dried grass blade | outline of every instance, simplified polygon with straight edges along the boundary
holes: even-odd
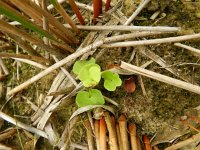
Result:
[[[17,44],[17,45],[28,53],[36,56],[40,56],[41,58],[41,55],[28,44],[22,39],[17,36],[12,34],[8,34],[8,36],[12,38]]]
[[[36,134],[45,138],[47,138],[47,134],[43,131],[36,128],[30,126],[19,121],[18,121],[15,119],[0,111],[0,118],[1,118],[17,126],[21,128],[23,128],[23,129]]]
[[[13,26],[2,20],[0,20],[0,30],[1,30],[7,33],[16,35],[17,36],[23,37],[26,40],[38,46],[43,49],[48,50],[50,50],[48,51],[56,55],[61,56],[61,54],[55,49],[49,46],[44,44],[43,41],[40,40],[36,38],[22,30],[17,28],[18,27]]]
[[[190,91],[195,93],[200,94],[200,87],[196,85],[191,84],[183,81],[172,78],[158,73],[156,73],[152,71],[147,70],[140,67],[135,66],[124,62],[122,60],[120,67],[124,69],[141,75],[157,80],[174,86]]]
[[[114,109],[112,107],[104,105],[87,105],[89,106],[85,106],[78,109],[72,114],[69,120],[69,122],[76,116],[77,116],[83,113],[93,109],[96,108],[100,107],[105,109],[106,110],[107,110],[113,114],[115,114]]]
[[[50,1],[54,6],[57,10],[63,17],[66,22],[69,23],[70,26],[77,32],[79,32],[79,30],[76,26],[74,22],[72,21],[70,17],[64,9],[61,4],[56,1],[58,0],[50,0]]]
[[[73,43],[78,43],[78,40],[74,37],[73,33],[68,30],[58,21],[48,12],[44,10],[34,3],[28,0],[21,1],[17,0],[12,0],[12,4],[13,3],[17,6],[24,12],[28,15],[32,16],[32,17],[34,16],[37,20],[40,19],[41,24],[42,22],[42,18],[43,16],[47,18],[49,22],[49,24],[53,26],[53,28],[57,28],[61,33],[62,31],[63,37],[64,37],[68,38],[66,39]]]
[[[0,57],[7,58],[19,58],[31,60],[43,63],[50,63],[50,61],[49,60],[44,58],[31,55],[18,54],[8,53],[0,53]]]
[[[40,27],[34,24],[22,15],[17,11],[2,1],[0,1],[0,13],[5,15],[9,17],[10,19],[15,20],[19,22],[24,26],[40,34],[41,36],[48,37],[48,38],[53,40],[54,38],[51,34],[44,30]]]
[[[69,3],[77,17],[78,18],[81,25],[85,25],[84,19],[83,18],[74,0],[69,0]]]

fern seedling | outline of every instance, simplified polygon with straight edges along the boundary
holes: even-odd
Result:
[[[96,89],[91,89],[87,91],[79,91],[76,97],[76,105],[77,103],[78,107],[81,107],[89,105],[101,105],[105,104],[105,101],[103,96],[101,92],[102,91],[100,91]]]

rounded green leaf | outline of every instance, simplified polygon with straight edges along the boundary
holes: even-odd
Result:
[[[104,85],[105,89],[107,89],[109,91],[115,91],[117,86],[121,86],[122,82],[120,78],[119,79],[119,75],[110,71],[105,71],[102,73],[102,77],[104,80]]]
[[[86,106],[89,105],[103,105],[105,102],[104,98],[103,97],[103,96],[99,90],[95,89],[92,89],[87,92],[88,91],[82,91],[78,92],[78,93],[76,97],[76,104],[80,107]]]
[[[105,80],[104,83],[105,90],[106,89],[109,91],[115,91],[116,90],[116,86],[114,82],[107,80]]]
[[[95,64],[95,60],[96,59],[92,58],[89,60],[82,60],[76,61],[74,65],[73,66],[72,72],[73,71],[77,76],[81,70],[82,69],[83,69],[85,65],[91,64]]]
[[[98,83],[99,83],[99,82],[101,78],[101,71],[99,66],[93,66],[91,67],[90,67],[89,71],[89,75],[91,79]]]

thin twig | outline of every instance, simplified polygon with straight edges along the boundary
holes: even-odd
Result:
[[[81,30],[98,31],[149,31],[166,32],[175,32],[180,31],[180,28],[179,27],[175,27],[159,26],[130,26],[118,25],[102,26],[89,26],[81,25],[77,25],[77,28]],[[65,27],[70,28],[71,28],[68,24],[64,24]]]
[[[148,69],[144,69],[140,67],[139,67],[123,62],[121,62],[121,66],[120,67],[124,69],[138,74],[143,75],[150,78],[166,83],[183,89],[199,94],[200,94],[200,87],[196,85],[191,84],[183,81],[172,78],[158,73],[156,73],[152,71],[146,70]]]
[[[142,4],[140,5],[139,6],[136,10],[129,18],[125,23],[124,25],[129,25],[135,18],[142,10],[151,0],[144,0]]]
[[[200,38],[200,33],[198,34],[186,35],[182,36],[172,37],[165,38],[155,39],[146,40],[136,41],[118,42],[110,44],[104,44],[100,47],[106,48],[119,47],[128,47],[132,46],[147,45],[154,45],[156,44],[171,43],[183,41],[195,39]]]
[[[179,43],[174,43],[174,45],[188,50],[195,54],[198,54],[196,55],[200,56],[200,50],[196,48],[183,44]]]

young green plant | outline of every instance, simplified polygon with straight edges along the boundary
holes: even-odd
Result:
[[[101,72],[101,68],[97,63],[96,65],[95,60],[96,59],[92,58],[89,60],[84,60],[76,61],[73,67],[73,71],[78,77],[85,87],[95,87],[100,81],[102,77],[104,80],[104,88],[108,90],[109,91],[115,91],[118,86],[121,86],[122,82],[120,78],[119,79],[119,75],[108,70]],[[90,89],[87,91],[79,91],[76,97],[76,102],[79,107],[81,107],[89,105],[102,105],[106,102],[105,101],[101,92],[102,91],[100,91],[96,89]]]

